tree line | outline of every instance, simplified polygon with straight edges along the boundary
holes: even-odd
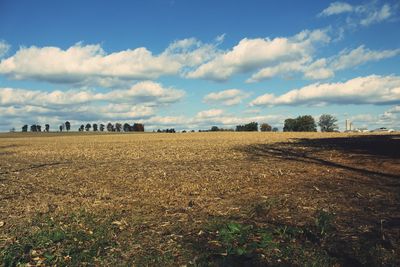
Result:
[[[132,125],[125,123],[123,125],[120,123],[114,123],[116,124],[108,123],[108,125],[92,123],[94,124],[87,123],[86,125],[82,124],[77,130],[81,132],[91,130],[95,132],[99,131],[102,132],[106,130],[109,132],[144,132],[144,125],[140,123],[135,123]],[[65,131],[69,132],[71,129],[71,125],[69,121],[67,121],[63,124],[59,125],[58,129],[60,133],[61,132]],[[30,126],[30,132],[42,132],[42,126],[40,125],[34,124]],[[50,132],[50,124],[45,124],[44,132]],[[22,126],[22,132],[27,132],[29,126],[26,124]]]
[[[338,130],[337,119],[333,116],[328,114],[324,114],[319,117],[318,124],[311,115],[298,116],[297,118],[289,118],[284,121],[283,132],[317,132],[317,125],[319,126],[322,132],[333,132]],[[102,132],[106,130],[109,132],[144,132],[144,125],[140,123],[135,123],[131,125],[127,123],[122,124],[118,123],[113,124],[109,122],[107,125],[94,123],[94,124],[87,123],[86,125],[82,124],[77,130],[81,132],[86,131]],[[267,123],[262,123],[259,128],[258,122],[252,122],[242,125],[237,125],[235,129],[227,129],[214,126],[207,130],[199,130],[199,132],[233,131],[241,132],[248,131],[277,132],[279,128],[273,127]],[[70,131],[71,125],[69,121],[67,121],[59,126],[59,131]],[[30,126],[30,132],[42,132],[42,126],[34,124]],[[166,133],[176,133],[175,129],[166,129],[162,130],[158,129],[157,132]],[[46,123],[43,132],[50,132],[50,125]],[[22,132],[28,132],[28,125],[24,125],[22,128]]]
[[[298,116],[297,118],[287,118],[284,122],[283,132],[317,132],[317,125],[319,126],[322,132],[333,132],[338,130],[337,119],[333,116],[328,114],[324,114],[319,117],[318,124],[315,120],[311,115]],[[245,131],[257,131],[259,130],[263,132],[277,132],[279,128],[273,127],[267,123],[262,123],[259,128],[258,122],[249,122],[251,123],[241,125],[237,125],[235,129],[228,129],[220,128],[217,126],[213,126],[208,130],[202,130],[200,131],[205,132],[212,131],[210,132],[219,131],[236,131],[240,132]]]

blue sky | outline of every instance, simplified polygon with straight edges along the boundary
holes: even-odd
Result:
[[[213,125],[229,127],[252,121],[265,122],[281,128],[285,118],[308,114],[318,117],[323,113],[335,114],[343,131],[344,119],[350,119],[356,127],[384,127],[400,129],[400,5],[398,1],[235,1],[90,1],[14,1],[0,0],[0,131],[7,131],[14,126],[17,130],[24,124],[50,124],[53,130],[68,119],[75,130],[81,123],[143,122],[148,130],[171,127],[179,129],[206,129]]]

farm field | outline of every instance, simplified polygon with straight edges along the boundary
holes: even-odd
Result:
[[[4,266],[13,266],[23,262],[38,266],[127,266],[266,266],[400,266],[400,135],[325,133],[228,133],[142,134],[55,134],[49,133],[29,134],[0,134],[0,258]]]

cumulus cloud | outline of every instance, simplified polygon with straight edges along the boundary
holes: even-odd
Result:
[[[13,56],[1,60],[0,65],[0,74],[6,75],[10,78],[19,80],[26,79],[30,79],[55,83],[76,84],[94,86],[111,87],[125,85],[127,81],[154,79],[164,75],[175,75],[180,73],[184,67],[192,67],[200,64],[207,60],[211,59],[216,53],[216,48],[217,44],[205,44],[193,38],[176,41],[169,45],[165,51],[158,55],[155,55],[145,47],[125,50],[107,54],[100,45],[85,45],[78,43],[64,50],[58,47],[21,47]]]
[[[161,84],[149,81],[140,82],[125,90],[116,90],[108,92],[100,92],[92,90],[45,91],[10,88],[0,88],[0,121],[6,121],[11,125],[17,126],[25,124],[38,123],[42,124],[46,123],[59,124],[68,119],[71,123],[92,122],[103,122],[110,121],[115,122],[119,120],[130,122],[135,121],[140,121],[154,117],[158,109],[181,100],[185,93],[181,90],[163,87]]]
[[[184,116],[153,116],[147,119],[137,121],[144,123],[146,128],[150,130],[161,128],[191,129],[209,129],[214,125],[219,127],[235,129],[233,128],[237,125],[252,122],[254,121],[259,122],[267,122],[272,125],[277,126],[282,126],[284,119],[284,115],[273,115],[243,116],[228,114],[224,112],[217,114],[218,112],[214,114],[210,113],[209,116],[203,116],[202,114],[208,113],[207,109],[206,111],[202,111],[192,117]]]
[[[279,126],[283,123],[284,117],[281,115],[269,115],[247,116],[240,116],[229,114],[224,114],[224,115],[207,118],[200,118],[196,117],[189,121],[189,124],[198,126],[209,127],[215,125],[229,128],[233,128],[237,125],[242,124],[253,122],[267,122],[273,125],[279,125]]]
[[[196,69],[188,73],[185,77],[192,78],[200,78],[218,81],[224,81],[228,79],[233,75],[239,73],[243,73],[271,65],[275,65],[281,62],[291,62],[310,57],[314,50],[317,43],[325,43],[331,41],[325,30],[316,30],[312,31],[306,30],[290,38],[278,37],[273,39],[265,38],[267,39],[260,38],[250,39],[246,38],[242,39],[239,43],[230,50],[221,53],[213,59],[201,65]]]
[[[4,56],[9,50],[11,46],[6,42],[4,40],[0,40],[0,58]]]
[[[312,105],[335,104],[389,104],[400,103],[400,76],[384,76],[372,75],[370,76],[354,78],[345,82],[331,83],[316,83],[297,89],[292,90],[280,96],[276,96],[273,94],[267,94],[260,96],[251,102],[252,106],[275,105]]]
[[[396,113],[392,113],[388,111],[383,112],[385,113],[379,114],[357,114],[346,117],[351,121],[354,128],[365,128],[374,129],[378,128],[383,127],[391,128],[400,130],[399,125],[400,120],[400,116]]]
[[[342,50],[338,55],[327,58],[322,58],[312,61],[308,59],[298,61],[281,63],[275,66],[264,68],[252,75],[246,82],[257,82],[280,75],[287,75],[295,73],[302,73],[305,79],[314,80],[328,79],[329,78],[334,77],[336,71],[355,67],[370,62],[377,61],[397,56],[400,54],[400,49],[384,50],[371,50],[362,45],[352,50],[346,49]]]
[[[191,128],[198,128],[209,129],[210,127],[215,125],[220,127],[233,128],[237,125],[252,122],[267,122],[273,125],[280,125],[283,123],[284,117],[283,115],[274,115],[276,114],[263,115],[243,116],[235,114],[231,114],[219,109],[213,109],[209,110],[205,110],[197,113],[194,117],[190,118],[186,118],[185,125],[187,125]]]
[[[63,106],[49,107],[31,106],[33,105],[16,106],[0,107],[0,111],[5,118],[10,119],[18,119],[23,123],[46,123],[49,121],[60,121],[62,122],[66,120],[77,121],[87,121],[85,122],[100,121],[131,120],[147,118],[154,115],[155,111],[153,107],[139,105],[131,106],[122,105],[117,107],[113,104],[109,104],[105,106],[86,105],[88,106],[75,106],[73,110],[68,107]]]
[[[82,91],[73,90],[63,91],[57,90],[48,92],[44,91],[9,88],[0,88],[0,104],[5,106],[14,105],[30,105],[43,106],[66,105],[75,105],[88,102],[100,101],[134,103],[152,103],[156,104],[169,103],[173,103],[179,101],[185,95],[184,91],[172,88],[164,88],[161,84],[150,81],[144,81],[136,84],[126,90],[114,90],[109,92],[103,93],[87,90],[88,91],[80,90]]]
[[[207,95],[203,98],[204,103],[215,104],[220,104],[228,106],[236,105],[242,102],[243,99],[248,98],[249,94],[242,91],[243,90],[235,89],[230,89],[218,92],[213,92]]]
[[[198,113],[197,112],[196,118],[204,119],[205,118],[214,118],[218,116],[221,116],[224,112],[223,110],[219,109],[211,109],[209,110],[202,111]]]
[[[282,115],[269,114],[265,115],[241,116],[241,115],[227,113],[223,110],[219,109],[211,109],[209,110],[204,110],[199,112],[194,116],[190,117],[182,115],[180,116],[160,116],[156,115],[139,121],[145,124],[148,129],[154,129],[166,127],[168,128],[187,129],[210,129],[210,127],[215,125],[220,127],[229,128],[233,128],[237,125],[252,122],[267,122],[272,125],[281,126],[283,123],[285,117]]]
[[[400,105],[396,105],[398,106],[395,106],[391,108],[386,112],[390,113],[400,113]]]

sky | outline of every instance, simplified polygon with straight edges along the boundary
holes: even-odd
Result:
[[[56,1],[0,0],[0,131],[8,131],[14,127],[18,132],[24,124],[50,124],[50,130],[57,130],[59,125],[68,120],[73,130],[86,123],[144,123],[146,130],[173,128],[180,130],[207,129],[214,125],[225,128],[233,128],[237,125],[252,122],[267,123],[282,130],[284,119],[310,114],[317,120],[321,114],[331,114],[337,118],[340,130],[344,130],[346,119],[351,120],[356,128],[374,129],[380,127],[400,129],[400,1],[268,1],[264,0],[240,1],[149,0],[145,1]]]

